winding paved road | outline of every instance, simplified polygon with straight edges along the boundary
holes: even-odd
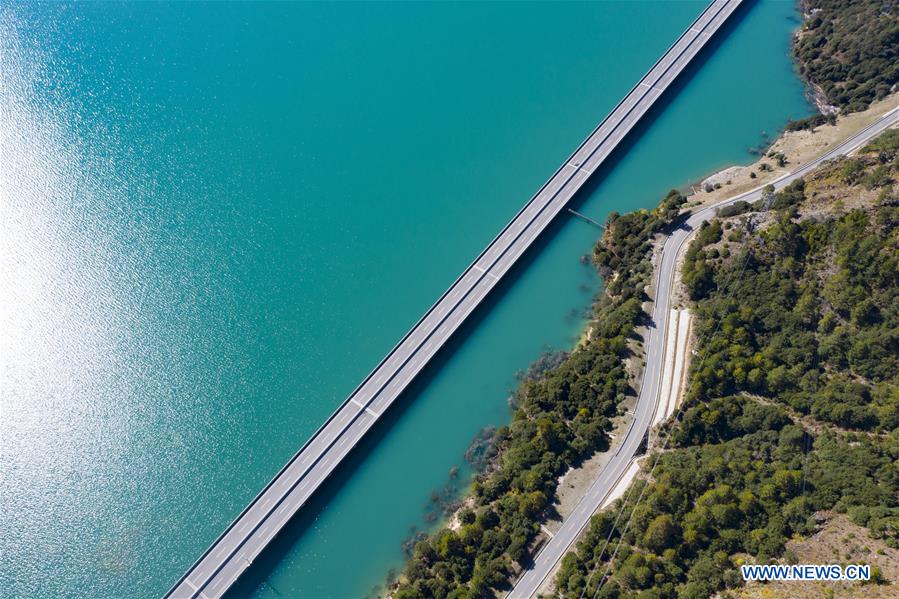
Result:
[[[518,599],[533,597],[558,562],[564,555],[626,471],[650,428],[658,401],[661,384],[663,353],[670,309],[670,300],[676,263],[692,232],[704,222],[714,217],[716,210],[739,201],[754,202],[762,197],[761,187],[704,208],[689,216],[684,225],[674,230],[664,242],[661,261],[656,273],[655,285],[656,293],[652,314],[652,322],[645,345],[647,350],[646,365],[633,419],[614,455],[554,536],[544,546],[535,559],[533,565],[519,579],[509,596]],[[899,108],[896,108],[825,154],[772,183],[777,190],[807,174],[825,161],[850,153],[886,129],[899,122]]]
[[[523,254],[677,77],[739,5],[743,0],[714,0],[616,107],[540,189],[537,193],[316,432],[177,582],[166,596],[175,598],[209,598],[222,596],[345,457]]]

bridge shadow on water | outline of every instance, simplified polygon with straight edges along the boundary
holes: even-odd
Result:
[[[404,416],[408,407],[432,382],[437,374],[454,356],[457,350],[468,341],[473,331],[480,325],[487,314],[501,302],[536,258],[554,239],[573,217],[564,211],[545,230],[462,325],[435,357],[398,398],[296,515],[281,531],[226,595],[230,598],[247,597],[266,586],[275,595],[287,596],[269,584],[268,580],[279,563],[287,556],[300,538],[309,533],[315,522],[348,480],[353,477],[372,451]],[[579,208],[598,188],[605,178],[637,143],[735,29],[758,0],[746,0],[735,12],[625,138],[568,204],[573,209]],[[399,547],[391,547],[384,550],[395,551]],[[410,521],[410,526],[420,524]],[[348,563],[348,573],[353,570]],[[684,140],[690,144],[696,140]]]

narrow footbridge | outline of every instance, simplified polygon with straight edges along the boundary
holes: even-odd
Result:
[[[660,97],[740,4],[743,0],[714,0],[653,66],[650,70],[550,178],[390,352],[177,582],[166,596],[174,598],[216,598],[222,596],[326,479],[511,268]]]

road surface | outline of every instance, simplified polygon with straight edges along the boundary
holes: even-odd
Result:
[[[501,232],[279,472],[178,581],[166,596],[176,598],[221,597],[339,464],[501,279],[637,123],[739,5],[743,0],[714,0]]]
[[[742,200],[752,202],[762,198],[762,188],[758,188],[697,211],[686,220],[686,225],[676,229],[664,242],[660,264],[656,274],[656,292],[652,314],[652,323],[646,341],[646,365],[633,419],[613,457],[600,473],[585,495],[555,534],[538,553],[531,568],[524,572],[509,595],[516,599],[533,597],[559,561],[565,554],[627,469],[638,450],[652,423],[660,395],[663,351],[666,341],[664,332],[668,330],[668,318],[670,314],[670,299],[677,260],[692,232],[704,222],[714,217],[717,209]],[[851,152],[899,121],[899,107],[889,112],[878,120],[825,154],[774,182],[774,188],[780,189],[797,179],[801,178],[825,161]]]

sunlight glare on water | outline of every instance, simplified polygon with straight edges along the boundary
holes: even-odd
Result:
[[[706,1],[541,3],[383,3],[282,3],[0,2],[0,597],[160,597],[491,239],[701,10]],[[245,575],[233,596],[360,597],[370,592],[404,561],[402,542],[440,523],[436,497],[454,498],[471,479],[465,450],[481,428],[507,423],[515,374],[547,348],[569,348],[579,336],[600,278],[582,259],[596,240],[596,228],[563,216],[501,287]],[[746,149],[809,109],[788,56],[790,33],[799,24],[791,2],[748,2],[743,16],[612,162],[577,208],[593,218],[655,205],[665,192],[724,165],[752,160]]]

